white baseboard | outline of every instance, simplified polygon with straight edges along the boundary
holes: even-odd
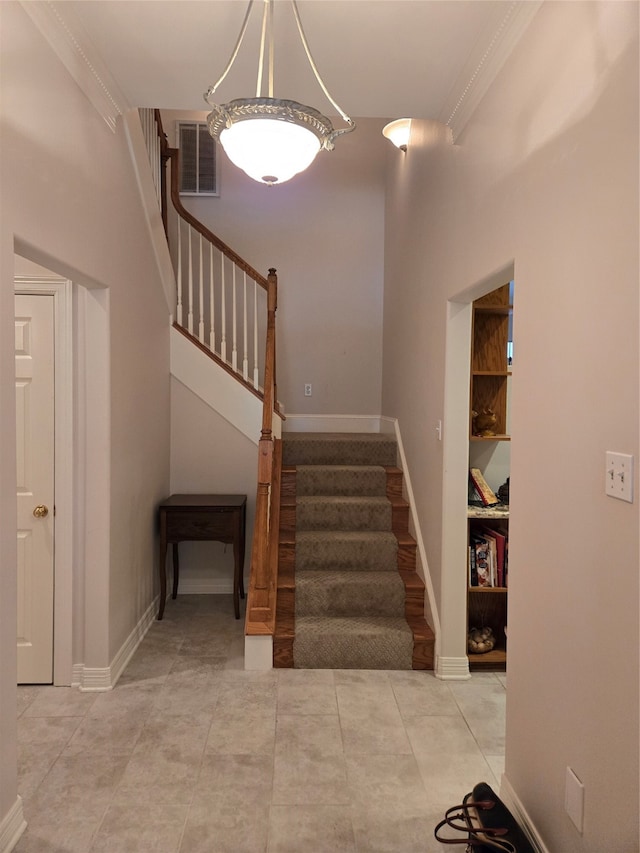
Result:
[[[178,594],[183,595],[206,594],[233,594],[233,581],[228,578],[181,578],[179,584]],[[247,587],[247,582],[245,578],[245,590]]]
[[[108,667],[101,668],[95,667],[86,667],[83,663],[73,665],[72,680],[72,686],[77,686],[83,692],[103,692],[111,690],[116,684],[120,676],[156,618],[160,599],[156,596],[121,647]]]
[[[302,432],[350,432],[379,433],[381,429],[381,417],[377,415],[319,415],[287,414],[285,423],[283,425],[283,432],[291,431]]]
[[[543,842],[538,832],[524,806],[511,785],[505,774],[503,774],[501,781],[499,796],[510,810],[524,831],[535,850],[539,853],[549,853],[548,849]]]
[[[471,678],[468,659],[466,656],[460,657],[444,657],[436,655],[435,673],[436,677],[442,680],[450,680],[454,681],[467,680]]]
[[[26,828],[27,824],[24,818],[22,797],[17,796],[16,801],[0,823],[0,853],[10,853],[15,847]]]
[[[110,677],[111,687],[114,687],[129,661],[133,655],[156,618],[159,606],[159,595],[151,603],[133,630],[112,661],[110,667]]]

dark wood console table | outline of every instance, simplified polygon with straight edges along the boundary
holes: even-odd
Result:
[[[176,494],[163,501],[159,506],[160,528],[160,552],[159,556],[160,598],[158,620],[162,620],[166,601],[166,556],[168,543],[173,543],[173,563],[174,573],[172,599],[177,597],[179,578],[178,543],[182,541],[218,541],[233,545],[234,555],[234,571],[233,594],[235,617],[239,619],[239,596],[244,597],[243,571],[245,551],[246,495]]]

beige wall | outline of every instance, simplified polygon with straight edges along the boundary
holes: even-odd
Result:
[[[186,493],[247,494],[247,521],[245,567],[248,576],[255,509],[258,455],[257,443],[251,441],[212,409],[179,381],[171,379],[171,493]],[[180,545],[180,590],[198,588],[209,591],[218,591],[232,588],[233,572],[233,548],[217,543],[198,543],[186,542]]]
[[[166,303],[159,284],[123,128],[113,134],[69,76],[18,3],[2,3],[2,124],[1,167],[2,191],[0,313],[0,555],[0,755],[0,823],[15,800],[15,615],[16,611],[15,492],[15,412],[13,370],[13,256],[15,239],[19,252],[77,283],[78,294],[91,285],[104,295],[96,303],[106,337],[100,355],[109,384],[96,387],[86,378],[92,394],[102,400],[108,416],[102,448],[96,448],[91,435],[86,436],[86,467],[104,459],[106,476],[79,510],[99,539],[106,524],[107,577],[94,578],[105,592],[102,602],[104,632],[96,640],[88,624],[86,636],[92,639],[75,662],[105,668],[151,602],[154,588],[154,504],[169,491],[169,340]],[[75,571],[89,578],[93,566],[78,565]],[[86,584],[83,592],[90,598],[93,586]],[[84,602],[74,601],[74,617]]]
[[[441,547],[443,458],[457,424],[444,423],[444,443],[436,441],[433,428],[448,404],[444,384],[448,300],[470,301],[477,283],[515,262],[515,371],[513,384],[511,469],[511,526],[506,777],[534,820],[551,853],[638,851],[638,506],[604,497],[605,450],[618,450],[638,456],[638,8],[636,3],[546,3],[454,147],[428,123],[417,123],[406,159],[395,163],[389,177],[385,282],[383,413],[399,418],[440,606],[451,579],[442,572],[464,572],[464,550],[459,565],[441,569]],[[571,766],[586,787],[584,833],[580,836],[563,810],[566,766]],[[447,613],[442,613],[444,651],[447,655]]]
[[[278,394],[287,412],[306,414],[379,414],[381,397],[382,309],[384,251],[384,168],[387,143],[380,133],[383,121],[361,120],[355,133],[338,139],[334,152],[321,152],[308,171],[281,186],[269,187],[255,183],[230,163],[221,152],[220,198],[182,199],[190,211],[265,276],[269,267],[277,268],[279,279],[278,324]],[[163,112],[163,122],[171,143],[175,144],[174,121],[178,115],[204,120],[205,114]],[[304,383],[313,385],[313,397],[303,397]]]

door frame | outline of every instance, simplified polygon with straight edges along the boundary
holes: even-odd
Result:
[[[436,676],[445,680],[468,680],[470,675],[466,641],[467,629],[467,574],[460,568],[466,565],[469,444],[469,391],[473,301],[515,278],[515,259],[448,300],[445,353],[445,370],[442,503],[443,507],[441,573],[441,638],[436,666]]]
[[[73,481],[74,477],[73,460],[74,435],[73,424],[73,336],[72,281],[59,277],[17,276],[13,277],[15,295],[52,295],[54,300],[54,398],[55,402],[54,429],[54,502],[56,517],[54,529],[55,544],[54,553],[54,588],[53,685],[58,686],[72,685],[73,583]]]

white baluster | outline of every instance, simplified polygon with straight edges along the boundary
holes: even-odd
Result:
[[[209,244],[209,281],[210,303],[210,325],[209,346],[212,352],[215,352],[215,307],[214,298],[215,294],[214,281],[214,274],[213,255],[214,249],[212,244]]]
[[[237,371],[237,321],[236,298],[236,266],[234,262],[233,266],[232,289],[232,367],[234,371]]]
[[[243,290],[243,365],[242,372],[244,380],[248,380],[248,352],[247,329],[247,275],[244,271]]]
[[[204,289],[203,266],[203,255],[202,234],[199,234],[199,315],[199,328],[198,337],[201,343],[204,343]]]
[[[192,229],[190,225],[188,225],[188,332],[193,335],[193,269],[192,246],[192,238],[191,233]]]
[[[178,233],[177,246],[177,319],[178,325],[183,326],[182,305],[182,236],[181,219],[178,215],[177,222]]]
[[[258,388],[259,384],[259,361],[258,338],[258,307],[257,302],[258,284],[254,279],[254,315],[253,319],[254,327],[254,358],[253,381],[254,388]]]
[[[221,283],[221,350],[220,354],[223,361],[226,363],[226,298],[225,275],[225,256],[221,251],[221,271],[222,269]]]

